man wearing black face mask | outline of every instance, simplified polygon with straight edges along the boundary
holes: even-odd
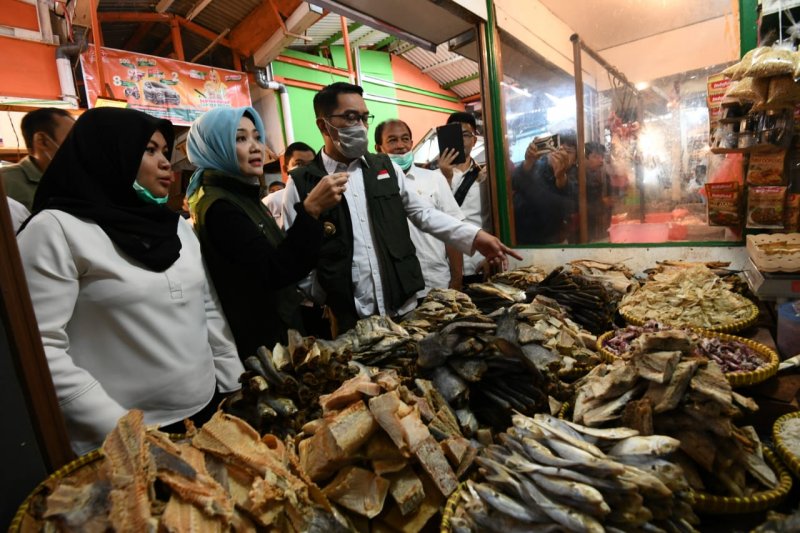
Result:
[[[285,190],[283,209],[285,228],[290,227],[295,219],[295,207],[324,175],[347,173],[350,180],[343,186],[343,200],[339,205],[321,214],[325,236],[316,270],[316,283],[325,294],[325,303],[332,309],[341,333],[353,327],[358,319],[372,315],[399,315],[413,309],[416,304],[415,294],[424,287],[424,281],[409,232],[407,221],[467,254],[478,251],[499,265],[507,264],[507,255],[522,259],[489,233],[437,210],[406,186],[403,171],[384,154],[369,154],[367,124],[372,118],[364,100],[361,87],[346,83],[335,83],[322,89],[313,99],[317,124],[326,144],[310,164],[294,170]]]
[[[49,165],[59,147],[73,126],[74,120],[68,112],[62,109],[54,108],[41,108],[26,114],[20,122],[24,140],[28,151],[28,156],[22,159],[18,164],[0,168],[0,173],[7,196],[17,201],[23,205],[30,211],[35,193],[42,175]]]

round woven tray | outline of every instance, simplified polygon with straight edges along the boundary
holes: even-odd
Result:
[[[744,338],[710,330],[694,329],[696,333],[707,338],[717,338],[724,341],[737,341],[751,348],[758,356],[768,362],[756,370],[747,372],[743,371],[724,373],[732,387],[739,387],[753,385],[765,381],[777,373],[780,360],[776,352],[763,344]],[[609,331],[598,337],[596,349],[603,360],[610,363],[619,357],[603,346],[605,341],[614,335],[614,331]]]
[[[9,533],[14,533],[24,531],[37,531],[42,528],[36,526],[41,520],[30,513],[30,507],[35,498],[39,496],[54,481],[69,477],[85,467],[94,466],[99,466],[100,462],[104,457],[101,451],[98,449],[80,457],[60,468],[39,484],[28,496],[19,507],[9,527]]]
[[[446,504],[442,513],[442,519],[440,527],[440,533],[450,533],[451,530],[450,525],[450,520],[454,513],[459,502],[461,491],[465,484],[462,482],[447,499]]]
[[[759,312],[758,307],[748,300],[748,315],[743,319],[725,324],[715,325],[717,326],[702,328],[705,330],[719,332],[736,332],[745,329],[755,323],[758,318]],[[654,317],[640,317],[632,315],[627,312],[620,310],[620,315],[624,318],[627,323],[639,326],[643,325],[646,321]],[[683,324],[670,323],[662,320],[658,321],[668,326],[687,327],[687,325]]]
[[[778,475],[779,485],[774,489],[758,492],[746,497],[718,496],[700,492],[694,492],[695,503],[692,508],[699,513],[710,514],[740,514],[751,513],[770,509],[778,505],[788,494],[792,486],[792,479],[789,472],[772,452],[764,448],[764,456],[767,462]]]
[[[784,424],[791,419],[800,418],[800,411],[798,411],[781,416],[774,424],[772,433],[776,451],[784,463],[794,475],[798,479],[800,479],[800,456],[793,454],[785,443],[783,438],[780,434]]]

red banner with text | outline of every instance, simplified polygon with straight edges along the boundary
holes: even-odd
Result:
[[[113,100],[127,100],[127,107],[137,109],[157,117],[168,119],[176,125],[189,125],[204,112],[215,107],[239,107],[252,105],[247,75],[243,73],[143,54],[102,47],[101,52],[107,97]],[[80,55],[89,108],[95,107],[98,98],[103,98],[93,46],[90,45],[88,50]]]

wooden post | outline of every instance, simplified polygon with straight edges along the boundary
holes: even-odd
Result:
[[[170,20],[171,34],[171,38],[173,46],[174,51],[178,60],[184,61],[185,57],[184,52],[180,30],[180,25],[177,19],[173,18]]]
[[[341,16],[342,36],[344,49],[350,81],[350,83],[355,83],[355,73],[351,51],[347,21],[346,17]]]
[[[582,52],[580,40],[578,34],[573,34],[571,38],[573,45],[574,75],[575,85],[576,111],[577,152],[578,178],[579,237],[579,243],[588,243],[588,222],[586,176],[585,136],[584,97],[581,58]],[[592,201],[602,201],[599,198]]]
[[[92,34],[92,38],[94,46],[94,54],[97,65],[97,69],[101,94],[104,97],[108,97],[108,91],[107,91],[101,54],[101,49],[103,46],[102,32],[100,26],[98,18],[97,10],[99,6],[99,0],[93,0],[93,6],[90,11],[91,15]]]

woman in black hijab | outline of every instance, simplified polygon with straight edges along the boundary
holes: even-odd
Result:
[[[42,179],[33,203],[33,214],[17,238],[48,362],[74,450],[82,454],[100,445],[119,417],[132,407],[143,410],[146,424],[170,425],[212,407],[216,388],[225,393],[240,387],[236,381],[243,370],[229,330],[203,266],[199,244],[190,226],[164,205],[173,178],[169,161],[174,136],[171,123],[131,109],[100,108],[83,113],[66,139]]]

